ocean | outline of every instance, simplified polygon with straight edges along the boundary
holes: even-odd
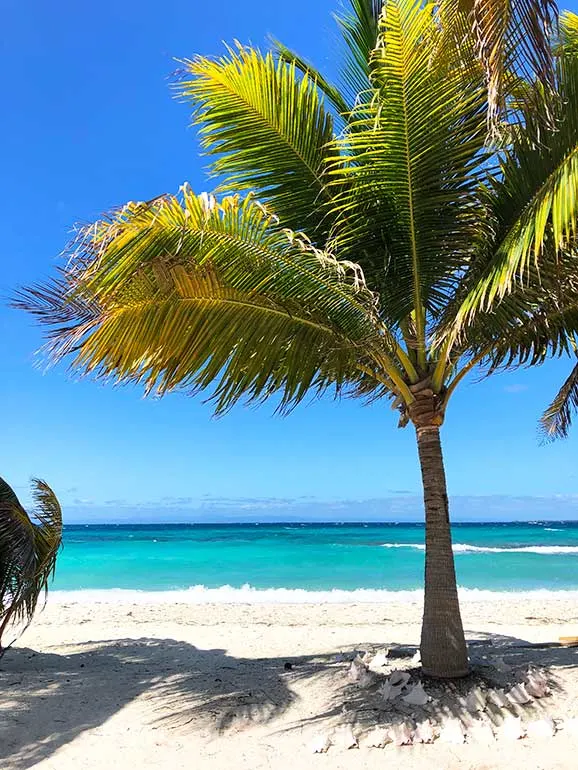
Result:
[[[255,602],[384,601],[394,593],[396,599],[419,599],[423,585],[424,525],[414,524],[365,524],[87,525],[66,526],[52,592],[62,599],[82,590],[84,598],[203,602]],[[539,592],[545,599],[557,592],[578,592],[578,522],[538,522],[532,523],[454,524],[453,534],[458,584],[471,597],[490,598],[488,593]]]

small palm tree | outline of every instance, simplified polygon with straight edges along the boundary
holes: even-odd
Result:
[[[44,482],[37,479],[32,480],[32,494],[35,506],[32,518],[28,515],[10,486],[0,477],[0,643],[9,624],[28,624],[33,616],[41,594],[47,591],[48,583],[54,572],[57,554],[61,544],[62,534],[62,518],[60,505],[51,488]]]
[[[209,391],[219,414],[240,400],[258,402],[276,396],[279,410],[287,411],[307,396],[327,392],[376,400],[390,397],[403,425],[412,424],[415,430],[424,490],[426,531],[425,596],[421,649],[424,672],[439,677],[462,677],[469,667],[458,601],[440,431],[451,398],[463,378],[479,364],[489,369],[542,361],[547,355],[569,351],[578,285],[560,276],[578,275],[573,247],[578,205],[578,71],[576,17],[564,17],[552,81],[558,90],[523,75],[528,50],[508,37],[509,86],[508,123],[500,127],[501,146],[488,148],[488,123],[494,121],[485,68],[470,35],[449,46],[447,38],[472,20],[455,0],[427,5],[417,0],[351,1],[351,13],[341,20],[346,52],[341,89],[327,82],[314,68],[281,45],[268,54],[238,45],[217,61],[200,57],[184,63],[178,91],[193,104],[203,146],[224,197],[195,193],[185,184],[179,196],[165,195],[146,203],[131,203],[78,233],[60,276],[22,292],[19,302],[48,325],[53,357],[71,356],[75,369],[99,378],[140,384],[161,394],[183,387],[187,392]],[[544,131],[555,119],[556,131]]]

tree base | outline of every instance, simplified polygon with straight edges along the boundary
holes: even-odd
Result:
[[[422,674],[430,679],[441,680],[446,680],[451,679],[451,680],[464,678],[471,673],[471,668],[467,668],[463,670],[453,670],[449,672],[440,671],[439,669],[433,670],[429,670],[422,666]]]

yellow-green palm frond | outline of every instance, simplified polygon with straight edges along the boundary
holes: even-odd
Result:
[[[561,259],[558,269],[547,271],[530,286],[518,287],[505,297],[492,312],[479,314],[467,331],[467,348],[471,354],[479,356],[487,375],[501,369],[511,370],[521,366],[534,366],[542,364],[552,357],[575,358],[578,350],[578,258],[571,252]],[[567,436],[571,426],[573,414],[578,408],[578,367],[575,367],[540,420],[540,432],[545,442]],[[559,279],[561,275],[570,278],[561,285]]]
[[[345,100],[349,106],[349,112],[353,111],[359,101],[367,101],[367,91],[371,89],[370,76],[370,60],[377,43],[379,22],[383,4],[383,0],[347,0],[346,9],[336,17],[343,39],[343,62],[341,68],[342,89],[345,95]]]
[[[352,107],[346,101],[343,95],[337,87],[327,80],[319,70],[310,62],[306,60],[296,52],[290,49],[282,43],[276,40],[273,40],[275,52],[280,59],[288,64],[293,65],[303,74],[310,78],[314,82],[325,97],[329,105],[333,107],[336,119],[347,117],[350,113]]]
[[[12,489],[4,480],[0,478],[0,641],[9,623],[19,624],[31,622],[41,594],[47,590],[49,581],[53,574],[62,538],[62,514],[57,498],[46,483],[37,479],[32,480],[32,496],[36,506],[30,518]]]
[[[578,54],[578,14],[566,11],[560,14],[560,18],[558,42],[556,49],[557,54],[564,54],[573,56]]]
[[[578,412],[578,363],[573,369],[554,399],[544,413],[540,421],[541,432],[545,441],[549,441],[559,438],[567,438],[571,426],[574,413]]]
[[[358,125],[337,143],[338,150],[330,173],[336,184],[336,227],[333,233],[337,249],[360,262],[369,281],[379,289],[383,308],[393,322],[413,315],[417,336],[425,344],[425,312],[437,314],[455,285],[458,274],[472,253],[473,233],[476,229],[478,172],[482,166],[485,135],[485,95],[482,78],[465,80],[462,70],[450,70],[432,58],[439,29],[432,8],[418,1],[386,0],[380,22],[378,43],[371,60],[372,97],[369,103],[360,105]]]
[[[524,111],[523,126],[512,132],[510,145],[502,151],[500,173],[491,178],[482,195],[486,211],[485,222],[487,231],[470,272],[463,277],[459,305],[446,308],[449,314],[455,313],[452,332],[459,335],[469,323],[473,323],[475,314],[493,310],[515,287],[535,283],[552,262],[557,263],[575,240],[578,227],[578,55],[569,44],[559,49],[557,62],[560,98],[557,105],[557,127],[555,131],[544,132],[542,119],[534,106]],[[568,24],[571,16],[562,21],[562,39],[571,41],[573,34]]]
[[[498,369],[511,369],[521,366],[533,366],[542,364],[551,357],[572,355],[576,349],[578,338],[578,291],[565,307],[555,302],[553,292],[546,288],[540,291],[521,291],[508,296],[500,305],[497,312],[480,315],[473,326],[468,331],[467,345],[469,350],[476,356],[486,351],[484,359],[490,373]]]
[[[325,186],[326,146],[333,136],[333,121],[323,102],[323,97],[315,77],[303,72],[295,61],[289,63],[271,53],[263,54],[256,50],[239,46],[219,59],[198,58],[184,62],[185,73],[177,86],[181,95],[192,102],[194,122],[200,126],[200,139],[203,149],[211,158],[211,171],[222,179],[220,189],[230,192],[255,190],[263,201],[271,204],[283,225],[295,230],[305,229],[315,241],[326,229],[318,210],[328,197]]]
[[[148,204],[129,204],[113,217],[88,228],[75,248],[76,254],[59,285],[32,288],[19,301],[54,330],[53,345],[65,355],[75,349],[74,367],[97,377],[140,383],[161,393],[181,387],[194,392],[209,389],[219,413],[241,399],[258,402],[278,392],[281,410],[293,406],[309,393],[355,385],[363,375],[359,365],[371,359],[371,350],[378,351],[376,367],[381,368],[389,344],[387,334],[378,321],[374,295],[367,289],[360,268],[315,249],[305,236],[280,228],[271,214],[252,197],[227,196],[220,204],[211,196],[195,195],[185,186],[181,199],[169,196]],[[70,302],[81,302],[85,296],[87,303],[76,325],[69,322]]]
[[[488,119],[495,128],[506,115],[513,116],[508,104],[512,91],[520,80],[529,83],[540,82],[553,97],[555,76],[552,45],[558,12],[556,0],[443,0],[439,5],[439,13],[444,26],[444,37],[451,52],[459,54],[461,48],[473,43],[479,60],[484,69],[488,94]]]

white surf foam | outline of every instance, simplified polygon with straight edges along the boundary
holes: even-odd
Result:
[[[533,553],[547,555],[573,554],[578,553],[578,546],[531,546],[509,547],[486,547],[460,543],[454,543],[453,547],[454,553]],[[381,547],[390,548],[409,548],[422,551],[425,551],[425,545],[417,543],[399,544],[401,543],[384,543]]]
[[[405,603],[421,603],[423,599],[423,590],[405,590],[367,589],[347,590],[335,589],[326,591],[280,588],[258,589],[247,584],[239,588],[226,585],[216,588],[209,588],[201,584],[181,590],[144,591],[121,589],[51,591],[47,601],[60,604],[73,603],[166,604],[363,604],[400,602]],[[578,601],[578,590],[553,590],[541,589],[526,591],[494,591],[459,587],[460,598],[467,602],[485,601],[518,600],[522,599],[544,601],[561,599]]]

